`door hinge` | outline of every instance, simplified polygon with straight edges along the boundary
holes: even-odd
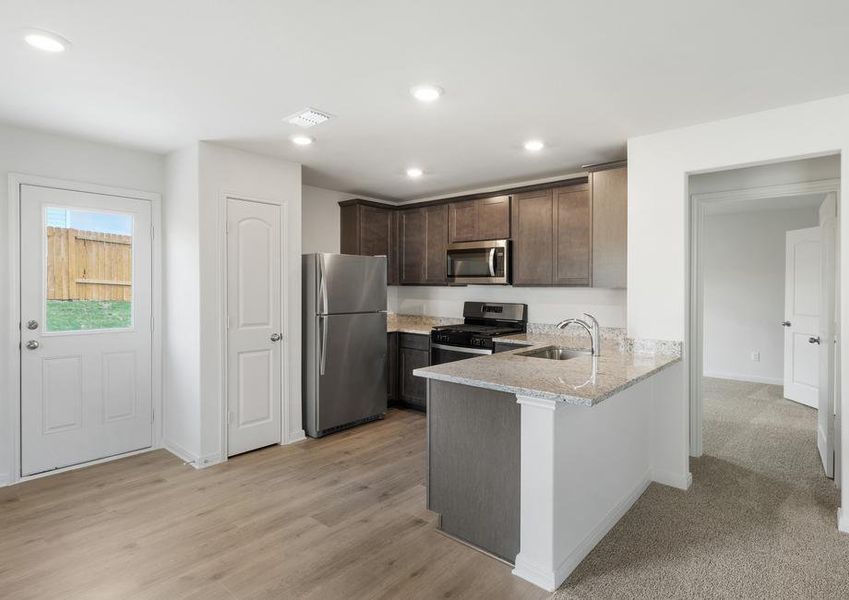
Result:
[[[150,328],[151,332],[154,332],[155,328],[155,322],[154,317],[155,316],[151,315],[150,322]]]
[[[150,233],[151,239],[152,241],[155,237],[155,229],[153,225],[152,224],[150,228]]]
[[[227,420],[228,424],[233,424],[235,417],[234,411],[228,411],[227,416]]]
[[[155,411],[153,408],[151,411],[151,424],[155,423]]]

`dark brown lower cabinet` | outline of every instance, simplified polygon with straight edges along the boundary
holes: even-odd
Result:
[[[398,333],[392,332],[388,334],[387,346],[388,354],[388,386],[387,395],[389,403],[394,402],[398,399]]]
[[[429,335],[400,333],[398,343],[398,364],[397,368],[398,388],[397,401],[403,405],[423,410],[426,408],[426,400],[427,388],[425,379],[413,375],[413,370],[430,365]]]

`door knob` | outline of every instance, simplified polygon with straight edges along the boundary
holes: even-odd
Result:
[[[780,324],[784,327],[789,327],[791,326],[791,322],[789,321],[784,321]]]
[[[821,337],[810,337],[808,341],[812,344],[819,344],[821,343],[820,338]]]
[[[29,320],[26,325],[28,330],[34,330],[38,328],[39,324],[36,320]]]
[[[29,340],[26,344],[26,348],[29,350],[33,350],[38,349],[40,345],[38,341],[34,340]]]
[[[277,342],[281,340],[282,338],[282,334],[278,333],[275,333],[271,334],[270,339],[273,342]]]

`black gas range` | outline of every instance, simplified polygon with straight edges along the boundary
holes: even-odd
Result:
[[[469,358],[477,355],[492,354],[494,346],[494,338],[526,332],[528,308],[526,304],[470,302],[464,302],[464,323],[434,327],[431,331],[431,364],[434,365]]]

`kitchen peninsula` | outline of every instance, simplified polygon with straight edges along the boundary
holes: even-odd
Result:
[[[515,344],[514,350],[414,370],[415,375],[428,379],[428,507],[441,516],[440,528],[446,533],[515,565],[513,573],[546,589],[554,591],[654,480],[682,487],[681,464],[687,457],[676,457],[665,444],[664,423],[656,418],[666,402],[673,402],[682,373],[679,344],[636,342],[630,339],[604,340],[600,357],[580,352],[562,352],[567,359],[542,358],[559,354],[553,349],[580,347],[572,337],[531,333],[499,338],[499,344]]]

